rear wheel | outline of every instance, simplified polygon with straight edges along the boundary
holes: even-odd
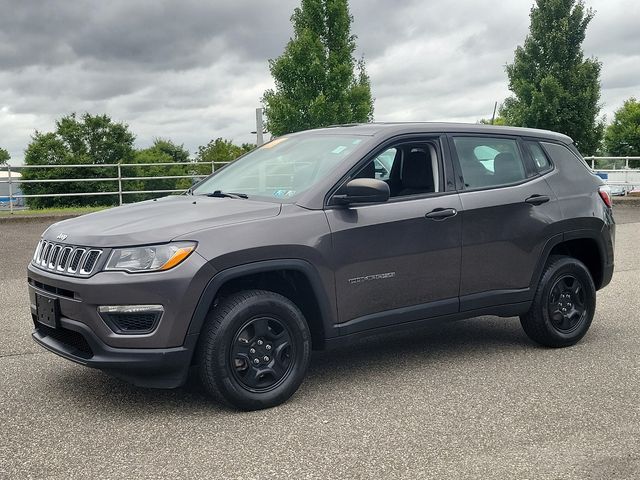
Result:
[[[236,293],[222,300],[211,312],[201,335],[198,353],[200,380],[207,391],[216,398],[239,409],[253,410],[271,407],[284,402],[296,391],[304,379],[310,358],[311,344],[309,329],[301,312],[289,299],[270,291],[253,290]]]
[[[549,259],[542,276],[529,312],[520,317],[523,328],[528,336],[534,341],[542,345],[550,347],[563,347],[575,344],[585,335],[589,328],[595,312],[596,300],[596,290],[590,272],[584,264],[575,258],[563,256],[554,256]]]

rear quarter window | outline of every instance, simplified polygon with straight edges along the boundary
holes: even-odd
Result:
[[[528,141],[525,143],[529,152],[534,163],[534,166],[539,173],[545,173],[551,170],[553,167],[549,159],[541,146],[538,142]]]

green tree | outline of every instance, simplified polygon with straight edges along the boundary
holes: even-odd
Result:
[[[296,131],[336,124],[372,121],[373,115],[373,102],[369,78],[366,73],[364,59],[355,60],[356,37],[350,31],[353,18],[350,14],[347,0],[302,0],[300,7],[295,9],[291,19],[294,29],[294,36],[287,44],[282,55],[274,60],[270,60],[270,70],[275,82],[275,90],[267,90],[262,98],[265,108],[267,130],[276,136]]]
[[[507,125],[507,124],[504,118],[500,116],[496,116],[492,124],[492,122],[491,118],[487,119],[483,118],[478,121],[478,123],[488,125],[493,125],[502,126]]]
[[[151,149],[158,152],[170,157],[172,162],[177,162],[184,163],[189,162],[189,151],[184,148],[184,145],[178,145],[174,144],[171,140],[167,139],[159,138],[155,138]]]
[[[10,159],[11,158],[9,153],[6,149],[2,148],[0,148],[0,165],[6,165]]]
[[[87,113],[78,118],[75,113],[64,117],[56,122],[56,128],[54,132],[43,133],[36,131],[25,152],[25,165],[93,165],[123,163],[131,161],[134,155],[133,143],[135,138],[126,124],[114,122],[106,115],[91,115]],[[117,182],[111,181],[99,182],[70,182],[26,183],[21,186],[25,194],[50,194],[92,192],[100,193],[118,190]],[[47,168],[22,169],[24,180],[47,179],[99,178],[113,178],[117,176],[117,167],[99,168],[85,167],[77,169],[59,167]],[[28,199],[28,205],[33,208],[92,205],[111,205],[117,203],[117,197],[109,194],[99,196],[65,197],[49,197]]]
[[[185,149],[183,145],[176,145],[171,140],[157,138],[151,147],[136,151],[131,163],[148,164],[176,163],[176,165],[144,165],[132,167],[122,167],[122,177],[138,177],[186,176],[191,174],[193,169],[189,159],[189,151]],[[142,179],[138,180],[123,180],[123,191],[177,190],[187,190],[191,185],[190,179],[186,178]],[[128,203],[171,194],[168,192],[162,193],[147,193],[125,194],[124,201]]]
[[[196,162],[205,162],[210,165],[198,165],[198,171],[201,175],[211,173],[212,170],[211,163],[215,169],[219,168],[243,155],[253,149],[256,145],[245,143],[240,146],[236,145],[230,140],[224,139],[220,137],[210,141],[207,145],[199,146],[195,158]]]
[[[624,102],[623,106],[615,112],[612,124],[607,127],[605,134],[605,148],[608,155],[617,156],[640,156],[640,102],[634,98],[630,98]],[[637,160],[635,164],[640,164]]]
[[[506,100],[499,113],[511,125],[554,130],[571,136],[584,154],[593,154],[600,144],[604,125],[598,118],[600,110],[600,84],[599,79],[601,64],[594,58],[584,59],[582,47],[587,27],[593,16],[593,11],[586,8],[581,0],[537,0],[530,13],[530,32],[524,43],[515,50],[514,62],[506,67],[509,80],[509,87],[514,95]]]

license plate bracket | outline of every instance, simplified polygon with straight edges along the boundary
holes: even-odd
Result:
[[[60,321],[60,315],[59,302],[57,298],[52,297],[38,293],[36,293],[36,304],[37,318],[38,322],[43,324],[51,328],[58,328]]]

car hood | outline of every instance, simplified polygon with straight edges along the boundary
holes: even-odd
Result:
[[[281,204],[254,201],[246,199],[220,198],[200,196],[171,196],[163,198],[114,208],[62,221],[49,227],[43,236],[45,239],[76,245],[99,247],[110,247],[159,243],[167,242],[178,236],[183,236],[193,231],[276,216],[280,213]]]

